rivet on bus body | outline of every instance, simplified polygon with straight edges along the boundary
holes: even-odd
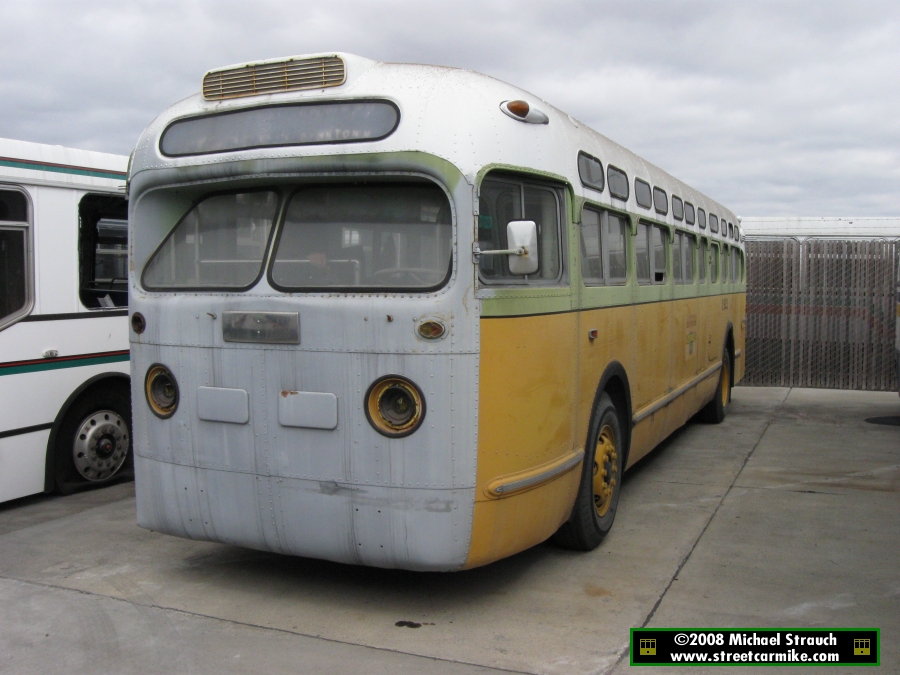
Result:
[[[598,329],[590,329],[588,333],[588,335],[589,339],[593,341],[599,337],[599,333]]]

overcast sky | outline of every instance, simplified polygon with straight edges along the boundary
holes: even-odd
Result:
[[[379,0],[267,1],[0,0],[0,137],[128,154],[145,126],[167,106],[198,91],[205,70],[244,61],[324,51],[346,51],[378,60],[431,63],[477,70],[525,88],[744,215],[900,215],[900,1],[735,2],[729,1],[584,2]]]

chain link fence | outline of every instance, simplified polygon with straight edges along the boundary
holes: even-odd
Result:
[[[746,373],[742,385],[804,387],[879,391],[898,391],[898,385],[894,359],[896,273],[900,265],[900,240],[846,240],[783,237],[747,240],[747,304]]]

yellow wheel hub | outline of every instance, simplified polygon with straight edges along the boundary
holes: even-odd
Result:
[[[612,429],[609,425],[605,425],[600,432],[594,456],[593,475],[593,498],[595,511],[598,517],[605,516],[611,504],[618,478],[617,450],[615,444],[615,437]]]

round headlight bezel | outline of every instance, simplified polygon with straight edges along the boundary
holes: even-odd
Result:
[[[149,368],[145,377],[144,389],[145,397],[152,412],[161,419],[168,419],[174,414],[178,407],[180,396],[178,385],[174,375],[169,368],[162,364],[156,363]],[[166,379],[172,390],[167,388]]]
[[[364,408],[368,422],[377,432],[389,438],[402,438],[415,432],[421,425],[425,417],[426,409],[425,397],[417,385],[407,378],[399,375],[392,374],[380,377],[371,384],[365,395]],[[406,405],[411,405],[411,411],[407,416],[405,408]]]

